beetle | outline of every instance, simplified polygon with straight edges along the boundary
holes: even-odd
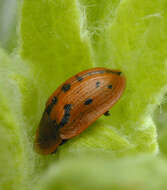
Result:
[[[49,154],[55,152],[59,146],[69,139],[73,138],[81,133],[96,120],[103,114],[107,116],[109,115],[108,110],[118,101],[122,94],[125,88],[126,81],[121,71],[117,70],[113,70],[106,68],[93,68],[81,72],[75,75],[67,80],[55,90],[46,103],[46,106],[41,119],[38,127],[36,133],[34,145],[37,152],[41,154]]]

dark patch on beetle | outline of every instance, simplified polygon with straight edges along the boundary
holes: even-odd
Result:
[[[110,116],[109,110],[108,112],[107,110],[104,114],[104,116]]]
[[[64,92],[68,91],[71,87],[71,85],[69,84],[64,84],[62,88],[62,89]]]
[[[62,119],[60,123],[59,124],[59,128],[60,128],[67,124],[69,120],[70,116],[70,114],[65,114]]]
[[[93,101],[94,100],[90,98],[88,99],[84,102],[84,105],[88,105],[92,103]]]
[[[67,104],[64,106],[65,114],[69,114],[72,106],[72,104]]]
[[[96,88],[100,87],[100,82],[98,80],[96,83]]]
[[[56,104],[58,100],[56,96],[54,96],[52,100],[52,103],[50,103],[55,105]]]
[[[49,115],[52,109],[52,104],[49,104],[46,109],[45,111],[46,111],[48,115]]]
[[[44,149],[48,148],[48,147],[50,143],[49,143],[51,139],[57,139],[58,135],[58,128],[56,127],[51,123],[50,122],[49,129],[45,129],[39,130],[38,139],[37,143],[41,146],[40,147],[44,148]],[[51,133],[51,137],[50,135]]]
[[[108,88],[111,89],[112,89],[112,84],[108,85]]]
[[[60,128],[67,124],[69,120],[70,116],[70,112],[72,107],[72,104],[67,104],[64,106],[64,110],[65,112],[62,119],[59,124],[59,128]]]
[[[56,96],[54,96],[50,104],[47,106],[46,111],[48,115],[50,114],[53,107],[57,102],[58,100]]]
[[[84,79],[80,76],[76,76],[76,77],[79,82],[83,80]]]

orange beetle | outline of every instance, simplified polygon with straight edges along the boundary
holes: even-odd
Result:
[[[69,79],[60,86],[57,89],[50,97],[47,102],[43,115],[36,133],[35,141],[34,145],[37,152],[41,154],[49,154],[55,152],[58,146],[62,144],[67,140],[81,133],[91,124],[98,118],[103,114],[108,115],[108,111],[118,100],[122,94],[124,90],[126,81],[124,76],[122,76],[121,72],[117,70],[112,70],[105,68],[94,68],[79,73]]]

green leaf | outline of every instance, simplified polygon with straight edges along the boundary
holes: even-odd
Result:
[[[91,51],[93,59],[94,59],[97,66],[107,66],[107,67],[112,64],[113,64],[111,58],[111,49],[110,44],[111,46],[112,41],[110,41],[110,35],[108,31],[112,25],[114,21],[117,11],[120,5],[120,0],[91,0],[79,0],[79,6],[84,22],[83,27],[84,25],[85,30],[88,30],[89,32],[90,39],[91,43]]]
[[[27,166],[24,152],[24,148],[23,137],[26,144],[26,137],[23,133],[23,128],[20,127],[21,119],[18,118],[20,111],[20,101],[19,103],[20,94],[19,90],[17,86],[11,78],[12,74],[12,70],[11,65],[12,62],[5,52],[0,49],[0,74],[1,72],[0,79],[0,135],[1,142],[0,151],[0,178],[1,180],[0,185],[0,189],[23,189],[26,182],[27,175],[26,171],[22,172]]]
[[[0,43],[3,48],[5,48],[8,52],[12,52],[13,49],[16,48],[17,42],[16,26],[17,18],[17,5],[16,0],[1,0],[0,3]]]
[[[89,46],[89,40],[88,36],[81,33],[81,17],[75,0],[63,1],[56,0],[46,1],[40,0],[34,1],[24,0],[22,5],[21,30],[21,54],[24,59],[30,61],[30,64],[33,68],[35,73],[37,84],[38,84],[42,94],[44,93],[46,99],[55,88],[68,77],[81,70],[91,67],[93,63],[90,57]]]
[[[158,140],[160,151],[164,156],[167,156],[167,140],[166,142],[167,134],[167,105],[166,100],[167,96],[165,95],[162,102],[157,108],[154,113],[153,117],[154,119],[155,124],[156,122],[158,136],[157,140]]]
[[[106,159],[103,154],[102,158],[91,158],[85,157],[81,159],[75,158],[69,160],[65,160],[57,163],[52,166],[44,175],[41,179],[40,184],[34,187],[37,190],[50,190],[54,189],[73,190],[89,190],[93,189],[98,190],[109,190],[113,189],[120,190],[150,190],[165,189],[167,188],[166,179],[167,171],[166,173],[167,162],[161,158],[155,158],[150,156],[128,157],[116,160]]]

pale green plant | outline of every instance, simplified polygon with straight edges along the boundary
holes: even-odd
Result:
[[[17,15],[18,23],[14,18],[12,23],[8,26],[12,32],[6,36],[6,41],[2,41],[4,33],[0,33],[2,47],[0,51],[0,134],[1,140],[0,153],[0,189],[19,190],[30,189],[41,190],[65,189],[69,190],[76,189],[134,189],[166,189],[167,161],[161,157],[166,155],[167,149],[165,145],[166,129],[162,132],[161,126],[158,122],[158,110],[153,120],[154,111],[165,100],[164,96],[167,90],[167,15],[167,0],[157,1],[139,0],[22,0],[18,3]],[[33,148],[33,142],[36,129],[45,106],[45,102],[51,93],[64,81],[69,77],[85,69],[100,66],[115,69],[120,69],[126,77],[127,84],[125,92],[118,103],[110,110],[111,116],[107,118],[103,116],[80,135],[70,140],[58,149],[57,154],[46,156],[38,155]],[[0,25],[5,26],[6,20],[0,18]],[[4,2],[0,2],[1,9]],[[17,36],[15,31],[17,27]],[[3,15],[3,10],[0,15]]]

